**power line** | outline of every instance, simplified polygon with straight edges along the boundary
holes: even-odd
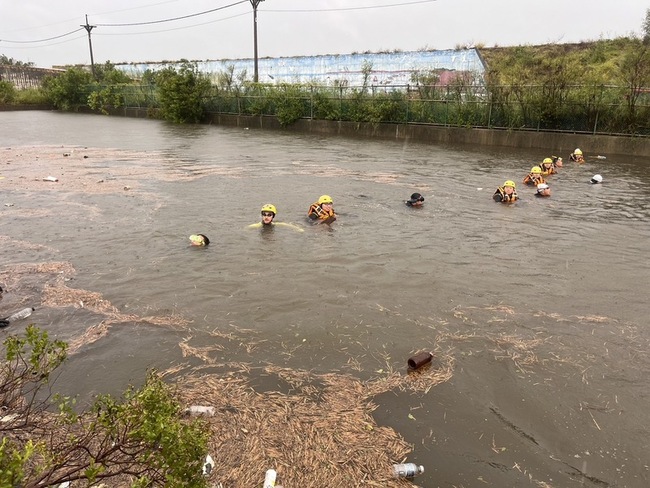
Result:
[[[250,0],[240,0],[240,1],[227,5],[213,9],[183,16],[172,18],[164,19],[153,21],[133,23],[111,24],[96,24],[97,26],[106,27],[121,27],[132,26],[147,25],[168,22],[185,19],[210,13],[232,7],[244,3],[246,3]]]
[[[49,44],[42,45],[36,46],[7,46],[6,49],[13,49],[11,50],[20,49],[42,49],[46,47],[57,46],[55,45],[63,44],[81,39],[87,38],[85,33],[84,35],[70,39],[62,41]]]
[[[168,22],[199,16],[232,7],[243,3],[247,3],[249,0],[240,0],[240,1],[217,8],[188,15],[154,21],[135,23],[113,24],[95,24],[95,26],[110,27],[117,27],[132,26],[147,25]],[[49,38],[34,40],[17,41],[0,39],[0,42],[25,44],[45,42],[63,37],[77,32],[84,29],[84,27],[80,27],[82,28]],[[238,15],[227,18],[233,18],[239,16]],[[150,4],[155,6],[159,4]],[[247,14],[239,14],[243,16]],[[223,21],[227,19],[219,19]],[[157,31],[161,33],[165,31]],[[164,3],[171,3],[169,2],[161,2]],[[199,25],[206,25],[204,24],[196,24]]]
[[[293,12],[300,13],[338,11],[363,10],[394,7],[412,5],[416,4],[431,3],[438,0],[419,0],[415,1],[391,4],[359,7],[349,7],[343,8],[321,9],[264,9],[263,12],[275,12],[288,13]],[[121,27],[147,25],[169,22],[203,15],[235,6],[243,3],[247,3],[250,0],[240,0],[240,1],[216,8],[200,12],[177,17],[153,21],[134,23],[104,24],[96,24],[96,26],[109,27]],[[77,32],[84,29],[83,27],[60,35],[42,39],[19,41],[0,39],[0,42],[23,44],[38,43],[58,39]],[[130,9],[118,10],[112,12],[118,12],[159,5],[167,3],[171,3],[178,0],[168,0],[170,1],[155,3],[140,7],[134,7]],[[153,33],[159,33],[193,27],[194,26],[188,26],[174,29],[150,32]],[[216,22],[233,18],[240,16],[247,15],[247,12],[215,21]],[[214,22],[206,22],[194,25],[199,26],[209,24]],[[118,34],[100,34],[96,33],[96,35],[120,35]],[[133,34],[147,34],[145,32]]]
[[[195,27],[212,24],[239,17],[246,16],[250,15],[250,12],[243,12],[245,13],[238,14],[231,16],[211,21],[179,27],[160,30],[152,31],[135,32],[121,33],[95,33],[94,36],[118,36],[137,35],[141,35],[161,33],[169,32],[178,30],[182,30]]]
[[[83,26],[82,28],[76,29],[73,31],[67,32],[67,33],[52,37],[43,39],[36,40],[18,41],[8,40],[4,39],[0,39],[0,42],[15,43],[23,44],[43,42],[53,40],[67,36],[77,32],[81,30],[83,30]]]
[[[331,8],[323,9],[263,9],[263,12],[271,12],[292,13],[326,12],[360,10],[365,10],[403,6],[435,2],[436,0],[420,0],[416,1],[406,2],[401,3],[381,5],[358,7]]]
[[[99,12],[88,14],[93,16],[110,14],[139,9],[171,3],[177,2],[181,0],[168,0],[166,1],[123,9],[103,12]],[[30,27],[24,27],[17,29],[9,30],[5,32],[20,32],[28,30],[40,29],[46,27],[50,27],[56,25],[62,24],[66,24],[70,22],[74,22],[78,20],[78,17],[67,19],[51,23],[38,26]]]
[[[124,9],[108,11],[106,12],[101,12],[90,14],[91,15],[103,15],[117,13],[127,11],[136,10],[149,7],[162,5],[165,4],[178,2],[180,0],[169,0],[161,2],[139,6],[132,7]]]

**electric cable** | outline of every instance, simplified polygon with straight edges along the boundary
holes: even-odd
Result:
[[[392,4],[358,7],[326,8],[328,9],[260,9],[260,12],[287,13],[299,13],[322,12],[344,11],[359,10],[366,10],[382,8],[394,7],[436,2],[438,0],[418,0],[414,1]]]
[[[248,12],[243,13],[215,20],[197,24],[193,24],[188,26],[179,27],[166,29],[153,31],[136,32],[116,33],[105,33],[99,32],[93,34],[96,36],[117,36],[140,35],[162,33],[202,26],[212,24],[223,21],[243,16],[247,16],[251,14]]]
[[[37,45],[27,46],[12,46],[9,48],[13,50],[18,49],[41,49],[66,43],[81,39],[86,39],[87,35],[85,34],[81,36],[68,39],[62,41],[49,44],[40,45],[36,46]]]
[[[36,43],[48,41],[64,37],[72,34],[84,29],[82,26],[81,28],[56,36],[48,38],[36,40],[17,41],[2,39],[0,39],[0,42],[14,43],[25,44],[32,43]]]
[[[248,3],[250,0],[240,0],[240,1],[233,3],[220,7],[213,9],[183,16],[153,21],[130,23],[94,24],[98,27],[123,27],[132,26],[147,25],[168,22],[189,18],[197,16],[203,15],[235,6],[244,3]]]

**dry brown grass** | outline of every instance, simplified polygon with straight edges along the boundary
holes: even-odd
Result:
[[[246,373],[183,375],[178,385],[188,405],[215,406],[216,416],[206,418],[211,430],[210,454],[217,464],[210,480],[231,487],[249,487],[261,484],[266,469],[277,469],[279,482],[285,486],[335,486],[356,487],[361,486],[384,487],[412,486],[408,482],[392,478],[391,465],[403,461],[412,448],[397,432],[390,428],[378,426],[371,415],[377,406],[371,401],[375,396],[393,389],[425,390],[451,378],[453,366],[452,358],[442,358],[438,367],[424,369],[408,374],[392,373],[386,377],[364,382],[350,375],[329,373],[320,375],[273,366],[266,367],[262,373],[274,376],[286,384],[288,392],[275,391],[257,392],[249,384]]]

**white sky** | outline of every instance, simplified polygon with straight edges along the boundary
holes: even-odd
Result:
[[[447,49],[478,44],[487,46],[576,42],[640,34],[650,0],[307,0],[264,0],[258,6],[258,57],[269,57],[428,49]],[[89,0],[0,0],[0,54],[42,67],[76,63],[91,63],[87,32],[81,28],[87,14],[90,25],[98,25],[92,31],[94,63],[160,61],[253,58],[253,15],[250,0],[114,0],[101,2]],[[120,27],[102,26],[97,24],[120,24],[150,22],[192,15],[225,6],[221,10],[171,22]],[[82,29],[69,35],[41,42],[32,42],[64,35],[77,29]]]

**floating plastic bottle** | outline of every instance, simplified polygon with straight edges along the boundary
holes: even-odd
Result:
[[[413,370],[417,369],[431,362],[433,355],[429,352],[421,352],[408,359],[407,363],[409,368]]]
[[[10,323],[20,320],[24,319],[30,316],[35,309],[32,307],[27,307],[3,319],[4,320]]]
[[[274,488],[275,486],[276,479],[277,475],[277,473],[274,469],[270,469],[266,471],[266,473],[264,481],[263,488]]]
[[[607,159],[606,156],[598,155],[595,157],[600,160],[604,160]]]
[[[205,476],[209,476],[211,473],[215,463],[211,456],[208,454],[205,459],[204,464],[202,468],[202,474]]]
[[[394,464],[393,467],[394,472],[394,476],[398,478],[412,478],[424,472],[424,466],[419,466],[413,463],[404,463],[402,464]]]
[[[211,406],[191,406],[183,411],[186,415],[197,416],[214,416],[215,412],[215,407]]]

